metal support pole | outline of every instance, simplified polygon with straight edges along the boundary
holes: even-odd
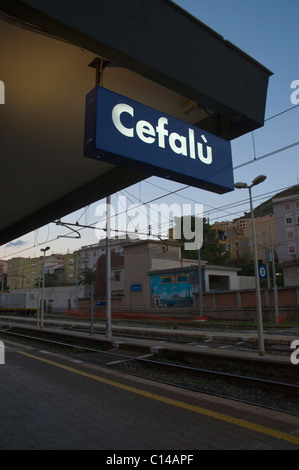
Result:
[[[42,279],[42,296],[41,313],[41,318],[40,327],[43,328],[44,312],[44,296],[45,278],[45,254],[50,248],[49,246],[45,248],[40,249],[42,250],[39,250],[43,252],[43,260]]]
[[[109,339],[112,335],[111,326],[111,260],[110,241],[110,237],[111,221],[110,219],[111,215],[110,206],[111,200],[111,196],[107,196],[106,201],[106,215],[107,219],[106,230],[106,334]]]
[[[254,263],[255,278],[256,288],[256,293],[257,315],[258,331],[258,335],[259,355],[263,356],[265,355],[264,344],[263,331],[262,310],[261,305],[260,288],[258,268],[257,250],[256,245],[256,238],[255,231],[254,216],[252,202],[252,196],[251,187],[248,187],[249,191],[250,207],[251,215],[252,229],[253,241]]]
[[[273,284],[274,303],[275,323],[279,323],[278,301],[277,289],[276,276],[276,272],[275,259],[273,242],[272,227],[270,227],[271,244],[272,256],[272,264]]]
[[[40,316],[40,306],[41,308],[40,301],[40,295],[41,279],[41,272],[38,279],[38,301],[37,318],[37,328],[39,328]]]
[[[40,327],[43,328],[44,312],[44,294],[45,276],[45,252],[44,250],[43,261],[42,279],[42,293],[41,310],[41,316]]]
[[[200,247],[198,249],[198,279],[199,285],[198,289],[199,295],[200,316],[203,316],[203,302],[202,283],[202,277],[201,264]]]
[[[94,321],[93,302],[93,290],[94,288],[93,281],[90,287],[91,288],[90,297],[91,301],[90,316],[90,335],[93,335],[94,333],[94,324],[93,319]]]
[[[76,279],[75,290],[75,306],[77,314],[78,312],[78,258],[79,254],[77,252],[75,255],[76,262],[75,267],[76,265],[75,272]]]
[[[269,266],[269,251],[267,247],[266,246],[266,242],[265,233],[263,233],[264,243],[265,255],[266,263],[267,281],[267,286],[269,290],[271,287],[270,273]]]

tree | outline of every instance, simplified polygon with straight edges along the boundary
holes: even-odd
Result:
[[[96,278],[96,273],[94,268],[90,268],[86,267],[85,268],[81,270],[80,277],[81,278],[79,282],[79,284],[90,286],[94,285]]]
[[[52,287],[56,286],[58,282],[58,278],[57,274],[49,273],[45,273],[45,281],[44,286],[47,287]],[[42,284],[42,279],[40,278],[34,283],[35,287],[40,287]]]
[[[45,287],[52,287],[56,286],[58,281],[58,277],[57,274],[45,273]]]
[[[206,218],[203,218],[202,228],[203,230],[203,243],[200,251],[201,259],[208,262],[209,264],[224,265],[228,262],[230,255],[225,251],[225,247],[220,244],[215,230],[212,229]],[[184,245],[187,240],[184,238],[183,227],[183,218],[181,218],[181,231],[182,237],[179,241],[182,246],[182,257],[190,259],[198,259],[198,250],[185,250]],[[194,232],[195,228],[195,216],[191,216],[191,232]]]

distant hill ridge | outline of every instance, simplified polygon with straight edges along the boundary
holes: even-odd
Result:
[[[280,192],[273,196],[269,199],[258,206],[254,209],[254,217],[259,217],[273,214],[273,208],[272,201],[274,198],[285,197],[293,195],[298,193],[299,195],[299,184],[298,184]],[[236,219],[233,221],[235,222],[240,219],[249,218],[251,217],[250,212],[246,212],[243,216]]]

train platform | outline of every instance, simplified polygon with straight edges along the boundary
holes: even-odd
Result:
[[[292,415],[234,401],[191,391],[130,376],[92,364],[84,363],[39,348],[17,344],[5,339],[5,364],[0,365],[0,410],[1,416],[0,439],[0,450],[105,450],[105,459],[130,455],[136,457],[136,466],[143,467],[144,462],[155,465],[154,456],[161,455],[166,451],[172,455],[191,455],[193,464],[199,465],[202,460],[201,450],[299,450],[299,418]],[[104,463],[100,453],[98,463]]]

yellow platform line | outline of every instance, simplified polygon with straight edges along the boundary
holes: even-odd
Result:
[[[266,427],[241,419],[232,417],[228,415],[190,404],[169,398],[137,388],[130,386],[86,372],[78,370],[72,367],[43,358],[9,347],[7,348],[25,356],[29,357],[65,370],[82,376],[129,392],[151,399],[173,406],[190,411],[241,427],[279,439],[284,440],[296,445],[299,445],[299,438],[295,436]]]

